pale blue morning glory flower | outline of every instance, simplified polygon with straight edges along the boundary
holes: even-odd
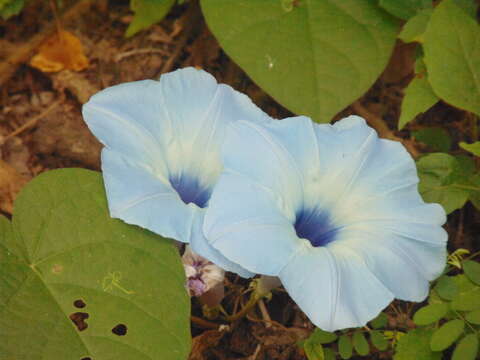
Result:
[[[248,97],[223,84],[217,84],[216,80],[206,72],[192,68],[185,68],[161,76],[160,81],[148,80],[126,83],[108,88],[93,96],[83,108],[83,116],[91,131],[105,146],[102,152],[102,168],[111,216],[142,227],[167,237],[191,244],[194,251],[208,258],[226,269],[247,277],[253,274],[230,262],[206,243],[201,229],[205,210],[213,187],[222,168],[219,152],[224,137],[227,124],[240,120],[259,122],[268,117],[253,104]]]
[[[420,302],[428,295],[430,281],[440,275],[445,263],[447,234],[441,226],[445,221],[445,211],[437,204],[425,204],[417,191],[418,178],[414,161],[400,143],[378,138],[376,132],[359,117],[351,116],[332,125],[317,125],[304,116],[269,122],[262,125],[242,121],[231,124],[222,153],[224,168],[211,197],[204,224],[204,232],[209,243],[229,259],[252,272],[278,277],[292,298],[317,326],[328,331],[363,325],[374,317],[395,298]]]

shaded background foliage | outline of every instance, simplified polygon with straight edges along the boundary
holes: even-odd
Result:
[[[446,227],[450,236],[449,250],[452,254],[445,274],[435,283],[425,306],[396,301],[365,329],[351,329],[331,334],[316,330],[284,292],[275,292],[271,300],[241,320],[219,329],[220,321],[205,316],[199,303],[194,299],[192,310],[193,359],[310,359],[358,357],[408,359],[474,359],[477,353],[480,303],[477,256],[479,251],[480,193],[478,118],[480,111],[480,34],[478,20],[478,0],[377,0],[319,1],[297,0],[206,0],[196,1],[150,0],[112,1],[64,0],[58,3],[36,0],[0,0],[0,75],[0,211],[8,218],[13,214],[13,199],[26,182],[46,170],[67,167],[79,167],[98,170],[100,146],[87,130],[80,116],[81,105],[100,89],[122,82],[150,78],[183,66],[198,66],[212,73],[218,79],[249,95],[264,110],[276,118],[297,114],[309,115],[317,122],[330,122],[350,114],[360,114],[384,137],[402,142],[416,159],[421,182],[419,188],[426,201],[439,202],[450,215]],[[227,278],[225,308],[230,312],[245,300],[246,282],[234,276]],[[59,27],[79,40],[63,43],[69,35],[52,39]],[[46,72],[53,66],[57,72]]]

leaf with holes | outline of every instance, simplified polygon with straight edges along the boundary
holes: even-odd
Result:
[[[185,280],[180,258],[172,242],[139,228],[109,217],[101,174],[76,168],[48,172],[39,176],[26,186],[17,198],[12,223],[0,216],[0,339],[0,358],[21,360],[52,359],[77,360],[86,358],[99,359],[164,359],[179,360],[187,357],[190,345],[189,320],[190,304],[184,286]]]
[[[475,113],[480,115],[480,26],[469,14],[452,0],[443,0],[435,9],[425,32],[423,47],[425,54],[425,62],[427,66],[430,82],[435,93],[443,100],[455,106]]]
[[[248,0],[201,0],[202,8],[209,27],[227,53],[259,86],[292,112],[312,117],[316,122],[330,122],[333,116],[364,94],[376,80],[386,66],[394,45],[399,23],[370,0],[345,0],[341,1],[325,0],[308,1],[288,0],[277,1],[265,0],[254,1]]]

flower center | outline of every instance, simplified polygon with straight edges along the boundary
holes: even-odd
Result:
[[[200,207],[200,208],[204,208],[210,197],[211,193],[211,189],[201,186],[198,180],[192,177],[184,176],[178,177],[172,177],[169,179],[172,186],[177,192],[182,200],[186,204],[193,203]]]
[[[306,239],[315,247],[324,246],[336,239],[337,232],[339,229],[332,224],[328,213],[322,212],[317,209],[313,209],[309,210],[303,210],[297,213],[296,220],[294,226],[298,237]]]

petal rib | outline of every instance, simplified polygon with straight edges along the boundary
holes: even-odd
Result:
[[[289,219],[281,212],[282,204],[281,198],[276,198],[267,190],[260,187],[243,176],[226,172],[220,178],[214,190],[206,213],[203,230],[208,242],[230,260],[240,265],[251,272],[275,276],[294,253],[300,242]]]
[[[333,253],[324,247],[313,248],[306,242],[302,248],[281,272],[279,276],[284,286],[292,298],[306,314],[315,325],[327,331],[333,331],[345,328],[363,326],[392,301],[393,295],[371,272],[361,258],[349,251]]]

